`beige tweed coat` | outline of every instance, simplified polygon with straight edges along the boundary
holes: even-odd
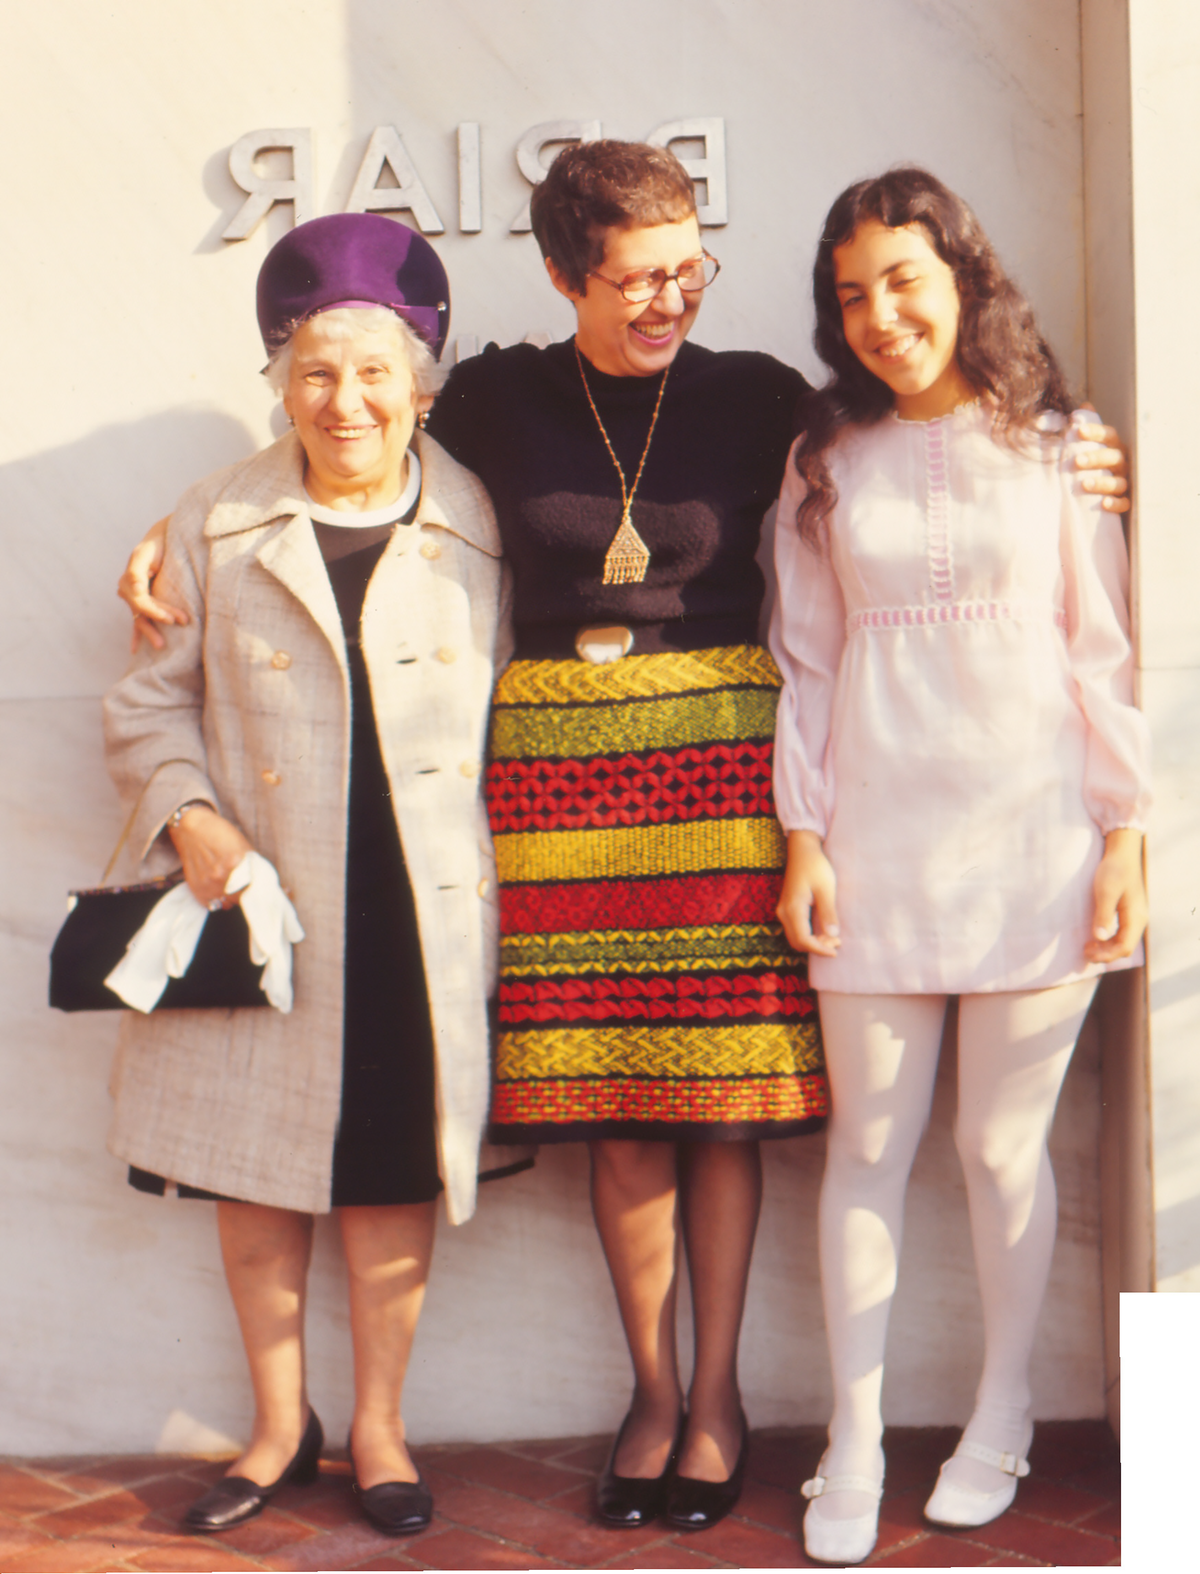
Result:
[[[350,734],[349,676],[340,616],[303,499],[303,450],[291,433],[265,451],[206,479],[185,495],[171,520],[161,584],[164,596],[189,610],[191,623],[168,631],[163,652],[143,651],[104,701],[107,754],[113,778],[130,807],[141,797],[129,843],[143,878],[179,865],[163,826],[174,809],[190,799],[208,799],[275,865],[307,933],[294,952],[295,1007],[289,1016],[268,1008],[125,1014],[112,1081],[115,1111],[109,1146],[120,1159],[176,1181],[256,1202],[316,1213],[328,1210],[341,1089],[344,917]],[[491,504],[479,480],[418,431],[423,484],[415,522],[397,528],[372,577],[362,613],[361,638],[401,842],[414,894],[434,1032],[439,1158],[450,1220],[459,1223],[473,1214],[479,1145],[487,1111],[489,1074],[486,997],[494,983],[498,925],[494,868],[482,789],[488,707],[495,671],[509,655],[508,582]]]

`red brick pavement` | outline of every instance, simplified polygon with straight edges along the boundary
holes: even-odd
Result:
[[[576,1439],[489,1446],[435,1446],[416,1451],[438,1505],[430,1531],[397,1541],[376,1532],[358,1516],[345,1459],[331,1451],[317,1485],[283,1490],[260,1517],[219,1538],[182,1535],[177,1516],[224,1468],[218,1463],[164,1456],[16,1459],[0,1462],[0,1574],[86,1574],[90,1571],[335,1570],[607,1568],[622,1569],[812,1567],[802,1552],[797,1485],[815,1466],[823,1441],[817,1428],[756,1432],[745,1490],[736,1514],[707,1533],[673,1535],[665,1525],[631,1533],[605,1529],[589,1518],[592,1477],[606,1455],[606,1440]],[[889,1470],[879,1541],[869,1567],[1116,1565],[1120,1562],[1119,1467],[1117,1446],[1104,1422],[1042,1424],[1030,1455],[1034,1473],[1021,1484],[1015,1509],[979,1531],[940,1531],[924,1522],[920,1509],[956,1433],[947,1429],[893,1429],[886,1439]]]

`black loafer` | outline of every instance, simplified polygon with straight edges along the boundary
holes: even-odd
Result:
[[[598,1480],[596,1494],[596,1513],[603,1523],[614,1528],[640,1528],[653,1522],[661,1510],[678,1449],[683,1427],[683,1421],[661,1476],[651,1478],[621,1476],[615,1472],[614,1464],[624,1430],[629,1418],[627,1413],[618,1431],[606,1466]]]
[[[433,1510],[433,1497],[423,1477],[419,1477],[417,1482],[388,1481],[366,1489],[354,1486],[365,1517],[378,1529],[391,1536],[410,1535],[427,1529],[431,1522]]]
[[[279,1478],[269,1486],[261,1486],[248,1478],[234,1475],[223,1477],[185,1512],[182,1523],[187,1530],[201,1534],[217,1533],[231,1528],[259,1514],[270,1498],[286,1484],[309,1485],[318,1478],[320,1453],[324,1442],[323,1428],[315,1412],[310,1409],[308,1421],[297,1451]]]
[[[677,1475],[671,1481],[665,1508],[665,1518],[675,1528],[688,1531],[697,1531],[712,1527],[732,1511],[741,1494],[749,1450],[749,1434],[746,1417],[742,1414],[742,1443],[733,1471],[725,1481],[713,1482]]]

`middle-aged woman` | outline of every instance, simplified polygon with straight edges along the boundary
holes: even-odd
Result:
[[[334,215],[299,227],[273,247],[259,277],[258,308],[269,368],[294,430],[264,452],[210,477],[186,494],[169,523],[161,588],[188,615],[106,697],[108,761],[123,796],[138,803],[133,842],[152,869],[176,861],[201,904],[222,905],[230,873],[251,848],[274,863],[307,932],[295,955],[294,1010],[173,1011],[125,1017],[114,1078],[115,1116],[110,1145],[142,1189],[215,1197],[224,1265],[250,1368],[256,1409],[250,1444],[227,1473],[184,1516],[190,1530],[220,1532],[258,1513],[278,1486],[315,1477],[323,1430],[306,1398],[303,1323],[314,1214],[337,1209],[347,1263],[356,1378],[351,1450],[362,1509],[378,1527],[397,1535],[428,1525],[432,1499],[408,1453],[398,1405],[432,1252],[436,1198],[443,1190],[452,1223],[471,1217],[489,1080],[485,1002],[495,943],[491,856],[480,787],[487,715],[506,593],[494,516],[481,484],[413,425],[428,407],[449,313],[446,275],[431,247],[411,231],[376,215]]]
[[[492,1135],[497,1141],[590,1141],[593,1207],[633,1363],[634,1397],[599,1485],[598,1512],[612,1526],[642,1526],[661,1512],[684,1529],[712,1525],[737,1502],[747,1450],[737,1378],[738,1339],[762,1188],[758,1139],[810,1131],[826,1111],[814,999],[774,917],[784,853],[769,790],[778,675],[757,634],[764,585],[755,561],[761,520],[782,479],[803,377],[765,354],[713,353],[686,341],[717,265],[702,245],[691,179],[668,150],[603,140],[563,150],[532,197],[532,221],[551,282],[575,308],[575,336],[545,349],[494,346],[454,369],[430,423],[440,442],[487,484],[515,580],[516,656],[496,691],[488,792],[501,881],[502,956]],[[696,1353],[685,1413],[677,1361],[675,1317],[680,1237],[690,1271]],[[132,561],[122,591],[135,610],[168,620],[173,614],[145,592],[152,544]]]

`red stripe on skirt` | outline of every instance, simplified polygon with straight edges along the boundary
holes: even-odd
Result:
[[[771,742],[682,748],[588,760],[504,760],[491,763],[487,775],[488,808],[493,833],[635,825],[773,814]]]
[[[500,885],[501,934],[518,935],[564,933],[602,929],[640,930],[698,926],[773,923],[782,881],[782,870],[652,878],[642,881],[586,881],[557,884]]]
[[[652,1021],[704,1019],[709,1020],[807,1016],[814,1007],[805,979],[797,974],[768,973],[751,975],[700,977],[689,975],[554,980],[544,978],[525,983],[510,977],[501,982],[499,1020],[506,1025],[585,1021],[597,1024],[641,1020]]]

